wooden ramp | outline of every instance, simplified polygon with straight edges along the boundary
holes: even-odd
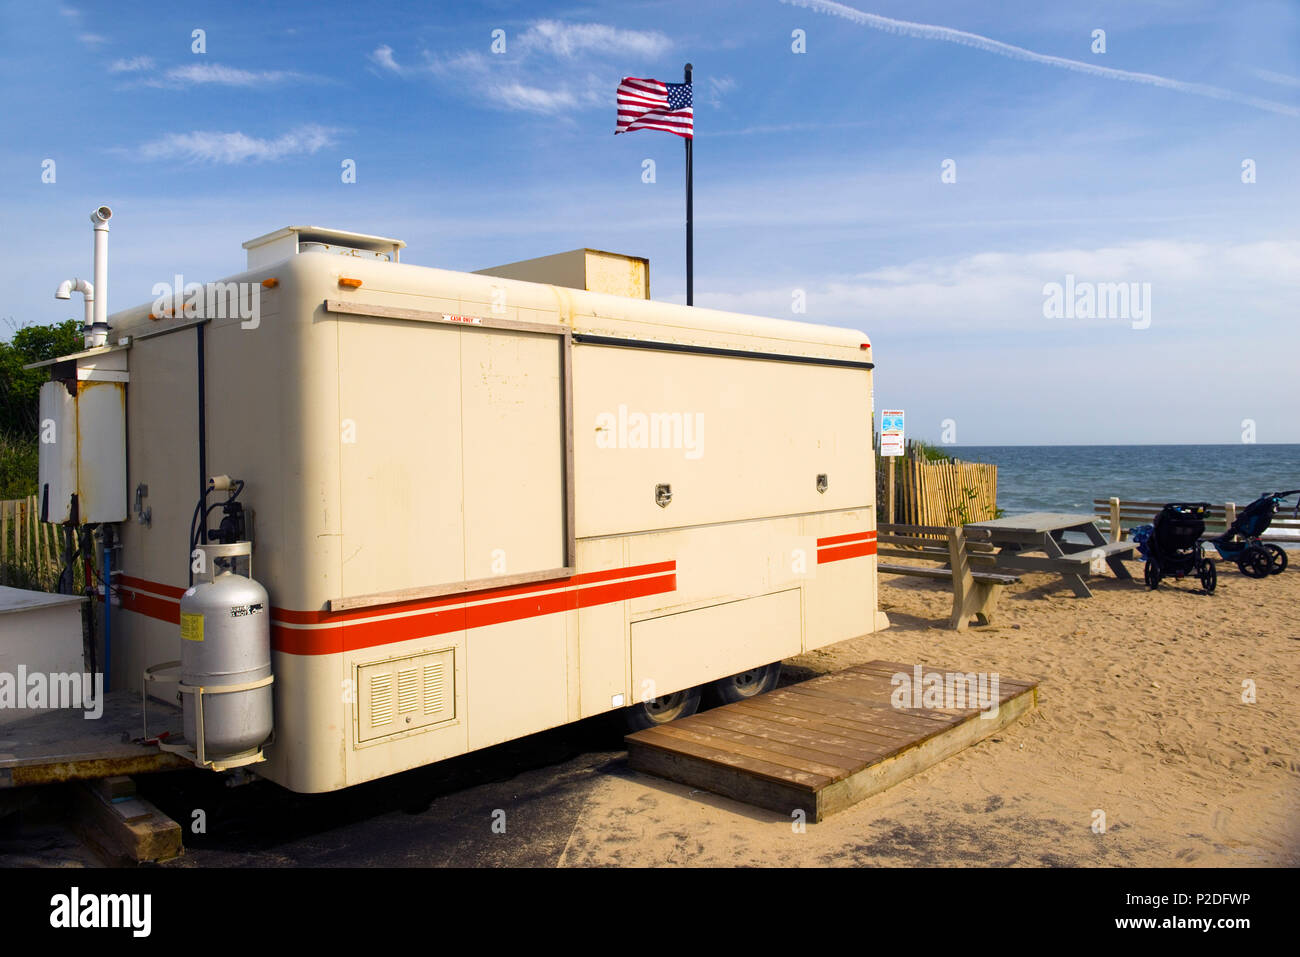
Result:
[[[983,718],[980,708],[894,707],[891,698],[897,687],[890,679],[901,672],[915,679],[916,665],[877,661],[791,685],[743,702],[734,703],[627,736],[630,764],[635,768],[787,815],[801,809],[812,822],[821,820],[903,780],[999,730],[1037,705],[1037,683],[998,677],[996,716]],[[923,675],[948,675],[948,669],[924,667]],[[991,674],[986,688],[992,698]]]
[[[139,692],[115,691],[104,694],[102,716],[88,720],[81,710],[69,709],[52,710],[0,725],[0,788],[18,787],[194,767],[178,755],[163,752],[154,745],[142,743],[141,697]],[[180,708],[151,700],[149,729],[151,736],[166,732],[177,738],[183,733]]]

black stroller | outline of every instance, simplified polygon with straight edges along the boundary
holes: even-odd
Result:
[[[1205,557],[1200,539],[1205,530],[1205,518],[1210,503],[1171,503],[1165,505],[1151,525],[1133,529],[1133,540],[1138,546],[1140,555],[1145,559],[1144,580],[1149,589],[1156,589],[1163,577],[1172,575],[1176,580],[1192,573],[1198,576],[1206,593],[1212,595],[1218,582],[1214,560]]]

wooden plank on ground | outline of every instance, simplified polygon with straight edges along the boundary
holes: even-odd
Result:
[[[83,782],[74,786],[76,819],[75,826],[81,837],[111,863],[155,863],[175,858],[183,852],[181,829],[178,824],[149,802],[139,797],[132,797],[119,801],[108,800],[95,789]]]
[[[1037,682],[998,677],[997,710],[982,711],[977,700],[971,707],[895,708],[892,701],[896,674],[914,675],[914,665],[877,660],[627,736],[631,767],[785,814],[801,810],[816,822],[892,785],[998,731],[1037,705]],[[947,675],[951,672],[928,665],[922,673]]]

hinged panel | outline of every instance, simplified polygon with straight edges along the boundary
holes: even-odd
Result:
[[[356,667],[357,713],[356,742],[362,743],[435,725],[455,718],[454,648],[440,651],[364,664]]]

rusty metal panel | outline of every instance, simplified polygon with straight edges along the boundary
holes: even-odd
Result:
[[[116,522],[125,521],[128,515],[126,460],[126,383],[114,381],[78,381],[77,386],[77,485],[80,520],[84,523]]]
[[[649,262],[644,258],[588,249],[585,253],[586,290],[634,298],[649,299]]]

